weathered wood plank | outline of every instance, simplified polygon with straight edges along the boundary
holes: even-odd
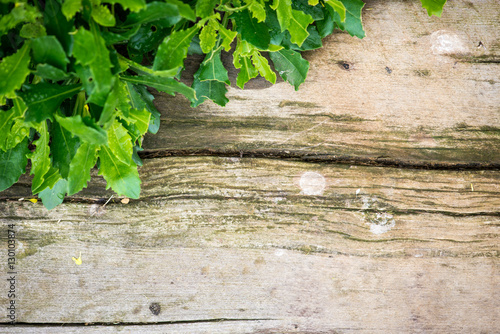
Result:
[[[146,137],[145,147],[151,150],[167,149],[188,150],[201,149],[246,151],[254,149],[301,150],[304,154],[321,152],[326,154],[439,162],[500,162],[500,44],[500,2],[494,0],[470,2],[459,1],[448,4],[442,18],[429,18],[418,2],[404,1],[369,1],[363,16],[367,37],[361,41],[344,33],[338,33],[326,38],[324,48],[304,54],[311,63],[309,77],[297,93],[285,82],[271,87],[262,80],[256,80],[243,90],[230,86],[228,94],[230,101],[224,108],[207,102],[193,110],[185,99],[157,94],[156,104],[162,114],[162,125],[159,134]],[[193,64],[187,66],[185,78],[189,78],[200,59],[192,58]],[[226,55],[228,65],[232,56]],[[235,79],[236,72],[229,74]]]
[[[134,331],[138,323],[206,321],[217,319],[240,319],[242,323],[225,321],[228,332],[319,332],[323,331],[389,333],[412,332],[494,332],[498,326],[500,268],[498,242],[500,190],[500,173],[493,171],[471,172],[434,171],[317,164],[290,161],[209,157],[184,157],[148,160],[142,169],[143,197],[126,204],[112,200],[106,206],[90,203],[101,196],[105,201],[110,193],[105,191],[103,180],[97,177],[81,196],[50,211],[30,202],[6,201],[0,203],[2,227],[14,223],[17,227],[18,253],[19,321],[30,323],[64,324],[94,322],[132,324],[122,330]],[[178,332],[197,331],[214,324],[171,324]],[[163,310],[156,316],[149,309],[150,303],[159,303]],[[83,265],[77,267],[71,258],[82,254]],[[163,324],[151,332],[167,330],[170,324]],[[7,254],[1,252],[0,263],[5,267]],[[6,233],[1,233],[2,246],[6,244]],[[118,327],[106,328],[108,332],[118,331]],[[6,296],[0,296],[0,304],[5,304]],[[27,177],[17,187],[24,187]]]

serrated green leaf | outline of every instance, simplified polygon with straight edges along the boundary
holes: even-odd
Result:
[[[217,39],[217,33],[216,28],[218,25],[216,21],[212,20],[210,20],[207,25],[204,26],[201,31],[199,35],[200,41],[200,46],[202,50],[203,53],[209,53],[215,46]]]
[[[226,52],[228,52],[231,48],[231,44],[237,35],[236,31],[229,30],[225,28],[219,23],[218,30],[219,34],[222,39],[222,43],[221,44]]]
[[[33,61],[38,64],[42,63],[46,63],[56,67],[62,70],[66,70],[66,66],[69,62],[66,56],[66,54],[62,46],[55,36],[44,36],[32,40]]]
[[[130,28],[129,30],[117,32],[105,31],[101,31],[101,35],[104,39],[107,45],[111,45],[120,43],[125,42],[128,40],[138,32],[141,27],[140,25]]]
[[[181,17],[177,6],[168,3],[155,1],[147,4],[146,8],[143,9],[135,13],[128,14],[126,21],[123,23],[123,27],[130,27],[136,25],[143,24],[155,21],[161,19],[166,20],[170,26],[180,21]]]
[[[282,33],[286,28],[290,33],[291,37],[291,41],[299,46],[301,46],[303,42],[309,35],[307,28],[310,24],[314,22],[313,18],[309,15],[304,13],[304,12],[292,9],[291,0],[274,0],[273,6],[270,7],[275,10],[276,10],[277,18],[279,22]]]
[[[52,188],[47,188],[39,193],[38,196],[42,201],[43,205],[45,206],[47,210],[50,210],[61,204],[64,200],[67,190],[67,186],[68,182],[64,179],[60,179]]]
[[[194,35],[198,32],[198,26],[194,26],[185,30],[175,31],[165,38],[159,47],[154,60],[153,69],[161,71],[174,69],[176,70],[184,66],[184,60],[187,56],[187,52],[191,41]]]
[[[351,36],[355,36],[359,38],[365,38],[365,32],[362,25],[362,20],[361,15],[363,6],[365,5],[363,1],[359,0],[341,0],[346,9],[346,15],[345,22],[342,22],[338,13],[336,11],[334,14],[334,18],[336,23],[339,28],[343,30],[348,32]]]
[[[156,21],[144,24],[140,27],[135,35],[131,37],[127,45],[127,49],[130,55],[142,55],[147,53],[150,51],[156,50],[166,35],[170,34],[170,28],[161,28]]]
[[[308,0],[308,4],[312,6],[316,6],[319,2],[319,0]]]
[[[127,131],[123,126],[118,120],[114,120],[111,126],[108,130],[108,140],[107,145],[110,149],[114,156],[120,161],[125,164],[130,165],[132,162],[133,144],[130,136]]]
[[[91,179],[90,171],[95,165],[97,160],[97,156],[98,146],[83,142],[79,147],[76,152],[70,164],[68,176],[68,195],[72,195],[80,191],[87,186],[87,182]]]
[[[61,70],[58,68],[48,64],[38,64],[34,73],[36,75],[48,80],[57,81],[64,80],[69,78],[69,76],[67,72]]]
[[[119,113],[123,113],[128,116],[128,114],[130,107],[128,103],[129,101],[125,83],[120,80],[116,80],[114,86],[109,95],[105,103],[99,119],[98,124],[107,128],[108,125],[112,123],[115,118]]]
[[[6,34],[10,29],[15,28],[18,24],[22,23],[27,22],[35,23],[37,19],[41,17],[41,15],[37,9],[37,8],[32,6],[27,3],[23,2],[16,2],[15,6],[8,14],[0,16],[0,36]]]
[[[19,89],[30,72],[28,67],[30,62],[30,43],[26,42],[23,47],[14,54],[3,59],[0,64],[0,81],[0,97],[5,96],[9,98],[15,97],[15,91]]]
[[[287,81],[295,87],[295,90],[298,90],[299,86],[305,81],[309,67],[309,62],[301,57],[300,52],[283,49],[279,51],[270,53],[270,57],[274,64],[274,66],[282,78]]]
[[[130,9],[131,12],[137,12],[141,10],[146,7],[146,1],[144,0],[103,0],[102,2],[114,4],[117,3],[121,5],[124,9]]]
[[[136,199],[140,197],[140,187],[141,181],[138,173],[136,164],[133,162],[130,164],[126,164],[120,161],[113,153],[109,147],[102,146],[99,152],[100,166],[99,175],[103,176],[107,183],[107,189],[111,187],[117,194]]]
[[[144,135],[148,130],[151,114],[145,109],[139,110],[132,108],[131,107],[130,111],[129,116],[123,119],[126,121],[121,123],[127,130],[132,140],[132,143],[136,143],[136,141],[141,142]]]
[[[107,132],[101,128],[89,117],[83,117],[83,118],[79,115],[68,117],[62,117],[56,114],[55,117],[57,121],[61,126],[67,130],[73,135],[79,138],[81,141],[96,145],[105,145],[108,140],[107,136]]]
[[[252,62],[254,66],[259,72],[260,75],[273,84],[276,82],[276,75],[272,70],[268,63],[267,59],[260,54],[256,49],[252,55]]]
[[[166,2],[174,5],[177,6],[179,13],[182,17],[187,19],[193,22],[196,21],[196,15],[193,9],[187,4],[179,0],[166,0]]]
[[[28,141],[26,137],[25,139],[16,146],[5,151],[0,150],[0,192],[10,187],[17,182],[20,176],[25,173],[25,169],[27,164],[27,155],[29,152],[28,145]]]
[[[443,6],[446,4],[447,0],[420,0],[422,4],[422,7],[426,9],[429,16],[436,15],[434,16],[441,17]]]
[[[228,77],[228,73],[222,62],[221,57],[221,52],[220,50],[217,52],[213,52],[207,55],[205,59],[201,65],[197,73],[200,81],[213,80],[225,83],[231,85]]]
[[[53,122],[52,125],[51,132],[52,140],[50,145],[52,154],[52,158],[53,166],[59,170],[60,175],[64,178],[68,177],[69,170],[72,159],[75,154],[80,142],[79,142],[78,138],[74,137],[69,131],[64,128],[57,122]]]
[[[48,35],[55,35],[67,53],[71,50],[73,41],[72,37],[70,33],[74,30],[74,26],[72,21],[67,20],[61,10],[61,6],[57,0],[46,0],[45,4],[44,19],[44,25],[46,29]]]
[[[238,56],[237,60],[238,66],[240,70],[237,77],[237,86],[243,89],[245,84],[246,83],[253,78],[257,77],[258,73],[259,73],[255,67],[253,65],[250,57],[242,56]]]
[[[68,21],[74,17],[77,12],[81,10],[82,6],[82,0],[65,0],[61,8],[62,12]]]
[[[172,78],[161,77],[155,76],[122,76],[121,79],[130,83],[144,85],[152,87],[160,91],[173,95],[177,92],[182,94],[187,97],[191,101],[196,101],[195,93],[193,89],[180,82],[179,82]]]
[[[45,36],[46,34],[46,30],[44,26],[38,22],[36,23],[28,23],[24,24],[19,33],[20,37],[27,39],[35,38]]]
[[[30,175],[34,175],[32,182],[32,193],[35,194],[39,192],[45,188],[41,188],[44,182],[44,178],[45,174],[49,171],[51,164],[50,158],[49,135],[46,122],[42,122],[41,124],[37,125],[36,129],[40,136],[39,139],[34,141],[33,144],[36,148],[29,156],[32,165]]]
[[[24,111],[14,106],[6,111],[0,110],[0,150],[5,151],[12,146],[7,146],[7,138],[12,135],[11,129],[15,121],[21,117],[22,117]],[[14,101],[21,99],[18,98]]]
[[[151,114],[150,121],[148,129],[149,132],[155,134],[159,130],[160,122],[160,114],[156,108],[153,103],[154,96],[149,93],[145,87],[140,85],[136,86],[129,82],[126,82],[126,87],[130,101],[131,107],[137,110],[145,109]]]
[[[56,84],[44,83],[43,82],[35,85],[23,85],[23,91],[17,93],[26,104],[28,108],[25,114],[25,118],[26,122],[32,122],[39,123],[47,119],[53,120],[53,114],[64,100],[71,97],[81,90],[81,84],[64,86]]]
[[[233,13],[230,17],[235,20],[236,24],[236,31],[240,34],[242,39],[248,42],[258,48],[263,50],[267,48],[270,43],[270,39],[269,30],[268,26],[262,22],[258,23],[257,19],[253,18],[250,12],[246,9],[241,11]]]
[[[229,101],[225,95],[227,92],[226,84],[223,82],[212,80],[201,81],[199,77],[201,66],[200,69],[195,73],[192,87],[196,93],[197,101],[192,101],[191,106],[195,107],[203,103],[206,99],[210,99],[219,105],[223,106]]]
[[[254,2],[251,2],[248,8],[254,18],[256,18],[258,22],[262,22],[266,20],[266,12],[263,5],[256,0],[252,1]]]
[[[96,22],[102,26],[109,27],[115,26],[116,22],[116,21],[114,16],[106,6],[102,5],[95,5],[97,6],[93,6],[91,15],[95,22]]]
[[[33,193],[34,194],[42,192],[46,190],[50,190],[51,189],[61,180],[61,176],[59,173],[58,169],[53,167],[50,167],[43,177],[43,181]]]
[[[217,4],[218,0],[204,0],[202,1],[197,1],[195,6],[196,14],[197,16],[201,18],[205,18],[212,15],[216,4]]]
[[[336,12],[339,14],[341,23],[342,22],[345,22],[346,16],[346,9],[344,5],[341,1],[337,0],[328,0],[324,2],[326,3],[325,4],[329,6]]]
[[[324,14],[322,9],[322,5],[318,6],[313,6],[309,5],[308,0],[295,0],[293,1],[292,2],[292,7],[293,9],[301,11],[309,15],[313,18],[314,21],[316,21],[324,19]]]
[[[88,102],[94,103],[100,106],[104,105],[108,94],[112,87],[115,79],[111,71],[112,65],[110,59],[110,55],[109,51],[106,47],[105,42],[95,24],[91,24],[91,32],[81,27],[74,36],[74,41],[73,54],[76,59],[76,63],[82,65],[87,68],[87,72],[77,71],[78,74],[83,76],[83,72],[91,77],[81,77],[82,81],[91,83],[91,85],[86,85],[86,89],[89,94]],[[88,46],[92,44],[92,52],[89,52]],[[89,86],[93,87],[89,93]]]

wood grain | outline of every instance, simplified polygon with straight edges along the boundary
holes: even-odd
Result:
[[[228,96],[230,101],[224,108],[208,102],[193,110],[184,98],[156,93],[156,105],[163,115],[159,134],[146,137],[145,148],[152,150],[170,149],[187,150],[202,149],[243,151],[257,149],[288,150],[358,157],[382,157],[407,161],[442,162],[500,162],[500,51],[499,2],[494,0],[470,2],[459,1],[448,4],[442,18],[429,18],[418,2],[382,1],[369,1],[364,12],[364,21],[367,37],[361,41],[344,33],[336,33],[325,39],[323,48],[304,54],[311,64],[308,78],[297,93],[289,84],[282,82],[272,86],[262,79],[255,80],[247,85],[245,90],[229,86]],[[188,82],[201,59],[192,58],[183,78]],[[226,53],[225,63],[231,68],[232,57]],[[232,71],[229,76],[235,83],[236,72]]]

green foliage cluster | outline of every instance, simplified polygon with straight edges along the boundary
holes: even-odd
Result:
[[[97,165],[108,186],[120,195],[138,199],[140,193],[140,180],[137,168],[142,163],[138,155],[146,132],[157,133],[161,118],[146,87],[170,94],[181,93],[195,107],[209,99],[222,106],[229,102],[225,95],[230,83],[227,70],[221,60],[221,52],[231,52],[234,66],[239,72],[235,83],[242,89],[248,81],[260,75],[275,84],[277,73],[297,89],[305,80],[309,65],[300,52],[321,47],[323,38],[337,28],[359,38],[364,38],[361,14],[364,3],[360,0],[83,0],[0,0],[0,192],[12,186],[26,170],[27,162],[31,160],[32,189],[49,209],[61,203],[66,195],[72,195],[82,190],[90,179],[90,170]],[[205,54],[204,60],[195,74],[191,88],[178,80],[188,54]],[[439,15],[446,0],[420,0],[430,15]]]

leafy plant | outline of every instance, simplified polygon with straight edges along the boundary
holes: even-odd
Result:
[[[276,73],[297,89],[305,80],[310,65],[299,52],[321,47],[323,38],[337,28],[359,38],[364,38],[361,14],[364,3],[360,0],[167,0],[163,1],[141,0],[0,0],[0,78],[0,192],[12,186],[26,170],[27,163],[31,160],[32,189],[49,209],[61,203],[66,195],[72,195],[82,190],[90,179],[90,170],[97,164],[99,173],[117,194],[133,198],[139,198],[141,182],[136,168],[142,164],[138,155],[146,132],[157,133],[161,118],[146,87],[170,94],[181,93],[195,107],[209,99],[222,106],[229,102],[225,95],[230,82],[221,57],[222,52],[232,52],[233,64],[239,71],[235,83],[242,89],[248,81],[260,75],[272,83],[276,82]],[[186,57],[194,53],[205,55],[190,87],[179,81]],[[440,16],[445,0],[420,0],[430,15]]]

